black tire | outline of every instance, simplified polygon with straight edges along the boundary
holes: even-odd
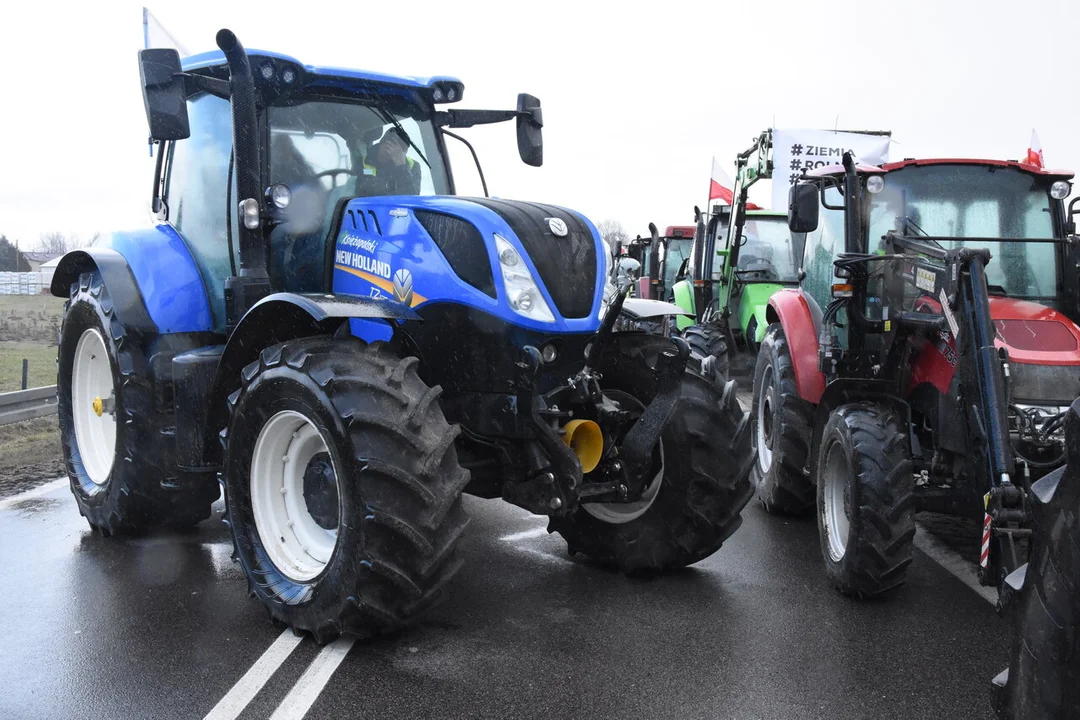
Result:
[[[175,456],[156,423],[152,380],[140,338],[126,329],[98,271],[82,273],[72,286],[60,329],[57,368],[58,420],[67,473],[80,512],[94,529],[107,536],[143,532],[162,527],[187,528],[207,518],[222,489],[213,474],[185,476],[183,483],[166,481]],[[93,481],[84,460],[85,448],[80,448],[75,428],[72,373],[79,339],[91,329],[99,333],[107,353],[115,399],[116,437],[111,468],[98,484]]]
[[[1029,497],[1032,521],[1030,561],[1009,576],[1003,589],[1003,599],[1015,627],[1008,669],[994,679],[996,711],[1001,718],[1016,719],[1080,718],[1080,515],[1076,512],[1080,505],[1080,402],[1074,402],[1066,431],[1070,463],[1033,483]]]
[[[713,357],[714,372],[725,383],[730,376],[730,362],[728,351],[727,334],[723,327],[715,323],[691,325],[683,331],[682,336],[691,347],[692,352],[703,358]]]
[[[714,554],[742,523],[741,512],[754,494],[749,479],[752,456],[747,419],[735,398],[735,382],[720,383],[699,373],[700,358],[692,355],[682,379],[682,395],[661,436],[664,474],[653,501],[640,516],[623,523],[608,522],[595,516],[582,505],[570,516],[552,518],[548,528],[563,535],[571,554],[582,553],[598,563],[628,572],[666,570],[687,566]],[[656,392],[653,370],[657,344],[619,357],[607,356],[602,366],[603,389],[625,392],[646,405]]]
[[[835,408],[824,428],[816,469],[819,537],[828,576],[843,594],[856,597],[870,597],[883,594],[903,584],[912,558],[914,533],[914,484],[907,427],[904,420],[891,409],[870,403],[854,403]],[[835,539],[843,544],[839,549],[834,543]]]
[[[242,371],[242,388],[229,396],[230,422],[223,441],[227,516],[235,544],[235,555],[248,578],[249,590],[268,610],[272,618],[311,635],[322,645],[345,633],[362,638],[408,626],[440,601],[446,585],[461,565],[456,552],[468,521],[460,499],[470,474],[458,464],[455,440],[461,429],[446,422],[439,404],[440,388],[427,386],[416,374],[416,357],[398,357],[382,343],[366,344],[355,338],[314,337],[272,345]],[[270,558],[254,518],[250,472],[256,441],[267,420],[285,409],[299,413],[317,428],[326,444],[336,472],[338,520],[335,546],[322,572],[300,582],[283,573]]]
[[[765,334],[756,361],[753,379],[753,394],[750,417],[756,453],[752,476],[759,500],[768,513],[804,517],[812,512],[815,502],[814,483],[804,469],[807,465],[814,418],[814,406],[801,398],[798,393],[790,350],[781,324],[771,324]]]

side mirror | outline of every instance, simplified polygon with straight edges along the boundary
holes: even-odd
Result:
[[[814,183],[798,182],[789,189],[788,225],[791,232],[796,233],[806,233],[813,232],[818,227],[819,217],[818,188]]]
[[[523,162],[534,167],[541,167],[543,160],[543,143],[542,132],[543,122],[541,104],[538,98],[523,93],[518,95],[517,108],[517,138],[519,154]]]
[[[164,141],[185,139],[190,136],[190,130],[179,55],[175,49],[167,48],[143,49],[138,52],[144,103],[151,136],[154,140]]]

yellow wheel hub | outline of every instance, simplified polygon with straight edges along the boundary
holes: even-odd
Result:
[[[96,396],[92,402],[92,409],[99,418],[103,415],[104,408],[103,407],[103,402],[100,396]]]

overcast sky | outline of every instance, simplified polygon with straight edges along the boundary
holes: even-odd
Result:
[[[220,2],[158,0],[146,6],[191,51],[212,49],[215,31],[228,26],[248,48],[275,49],[307,63],[373,69],[396,74],[454,75],[465,81],[464,107],[511,108],[519,91],[539,96],[544,106],[545,164],[536,169],[519,162],[512,123],[464,131],[477,147],[493,195],[553,203],[577,209],[596,222],[617,218],[632,235],[647,232],[647,225],[690,224],[694,204],[705,205],[713,155],[732,173],[734,156],[767,126],[892,130],[892,158],[941,155],[1022,159],[1033,128],[1039,133],[1048,167],[1080,168],[1080,108],[1071,89],[1080,21],[1080,2],[1026,0],[899,0],[895,2],[644,2],[636,13],[624,2],[477,2]],[[83,3],[59,10],[53,3],[19,3],[21,18],[6,10],[0,34],[0,231],[31,247],[45,231],[93,233],[144,224],[152,177],[135,52],[142,47],[141,2]],[[460,193],[479,193],[479,183],[468,155],[451,144]],[[752,196],[767,204],[767,184]]]

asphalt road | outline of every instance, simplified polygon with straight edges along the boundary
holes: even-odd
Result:
[[[0,648],[0,718],[198,718],[211,717],[504,718],[990,718],[989,681],[1005,664],[1009,630],[986,600],[920,551],[906,586],[888,601],[856,602],[836,594],[823,576],[815,523],[771,518],[753,501],[744,513],[745,524],[718,553],[686,571],[648,580],[632,579],[568,558],[561,538],[546,533],[544,520],[497,501],[466,500],[473,521],[465,541],[466,565],[450,587],[448,601],[420,628],[374,642],[343,640],[322,649],[271,623],[260,606],[246,595],[245,580],[229,558],[231,545],[217,505],[215,515],[190,533],[138,539],[105,539],[89,532],[65,486],[28,499],[0,501],[0,562],[6,587]]]

